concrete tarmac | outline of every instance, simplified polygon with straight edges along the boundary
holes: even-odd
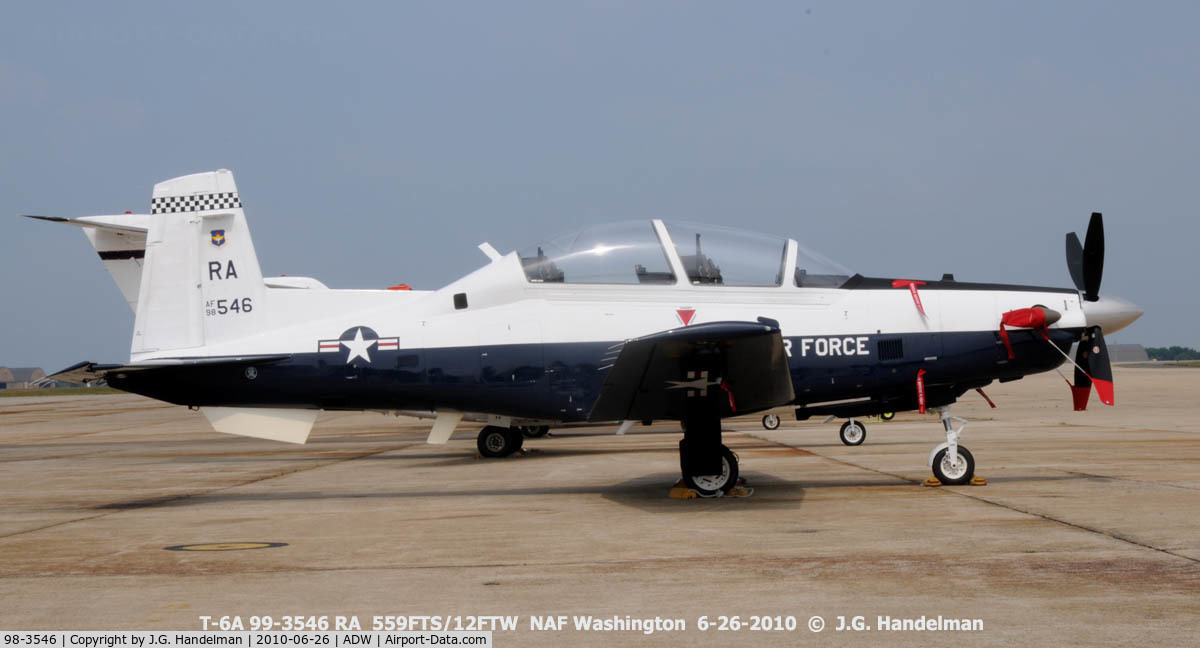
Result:
[[[986,389],[998,410],[971,392],[954,410],[971,420],[963,438],[988,486],[923,488],[929,451],[944,438],[936,417],[905,413],[892,422],[867,421],[868,438],[862,447],[842,446],[835,423],[785,421],[768,433],[757,416],[728,420],[726,438],[755,494],[749,498],[680,501],[666,498],[678,475],[678,425],[638,426],[622,438],[607,430],[565,430],[527,442],[524,457],[476,459],[474,428],[463,426],[447,446],[425,445],[429,423],[369,413],[322,413],[308,445],[298,446],[214,434],[199,413],[130,395],[0,398],[0,629],[201,629],[200,616],[354,615],[367,630],[376,615],[518,615],[517,630],[495,632],[496,646],[619,645],[1196,645],[1200,626],[1200,369],[1116,368],[1118,406],[1072,412],[1069,389],[1056,372]],[[531,615],[683,618],[685,632],[532,631]],[[878,617],[931,618],[982,619],[983,629],[972,633],[881,630]],[[797,617],[796,631],[697,629],[701,615],[716,624],[721,616]],[[199,552],[167,550],[169,546],[229,542],[287,543],[276,548]],[[837,631],[838,617],[862,616],[870,631]],[[821,634],[806,628],[814,614],[827,622]]]

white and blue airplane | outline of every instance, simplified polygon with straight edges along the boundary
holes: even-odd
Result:
[[[1066,360],[1075,365],[1074,403],[1085,408],[1093,383],[1103,403],[1114,404],[1111,370],[1102,333],[1123,329],[1142,314],[1134,304],[1099,295],[1104,252],[1102,217],[1093,213],[1084,246],[1073,233],[1067,236],[1067,259],[1075,289],[958,282],[948,275],[933,281],[866,277],[850,272],[790,239],[745,232],[735,228],[657,221],[602,225],[505,255],[482,243],[488,264],[438,290],[334,290],[308,277],[263,277],[232,172],[221,170],[174,178],[155,185],[149,213],[41,219],[81,226],[136,315],[129,360],[126,364],[79,363],[53,377],[78,382],[104,380],[114,388],[201,410],[218,432],[298,443],[305,442],[320,410],[427,412],[435,417],[428,442],[445,443],[463,419],[487,422],[478,435],[478,451],[489,457],[511,455],[523,446],[520,427],[619,421],[622,434],[637,420],[681,421],[680,468],[686,484],[703,495],[725,494],[738,482],[738,457],[722,444],[721,419],[791,405],[800,419],[819,414],[850,418],[907,410],[939,412],[945,437],[928,458],[935,477],[947,485],[968,483],[976,461],[960,440],[966,421],[950,414],[950,405],[970,390],[1056,368]],[[1074,361],[1067,350],[1082,340]]]

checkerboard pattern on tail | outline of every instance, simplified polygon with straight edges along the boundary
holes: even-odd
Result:
[[[242,206],[237,192],[222,192],[218,193],[157,197],[152,198],[152,214],[189,212],[241,208]]]

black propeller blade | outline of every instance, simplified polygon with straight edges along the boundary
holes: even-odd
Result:
[[[1115,393],[1111,365],[1106,345],[1100,327],[1096,326],[1086,329],[1080,341],[1076,355],[1075,383],[1072,390],[1076,412],[1086,409],[1092,385],[1095,385],[1098,396],[1103,403],[1111,406],[1115,404]]]
[[[1075,233],[1068,233],[1066,239],[1066,255],[1069,272],[1078,290],[1084,293],[1084,299],[1092,302],[1099,300],[1099,290],[1102,278],[1104,257],[1104,237],[1102,217],[1101,213],[1092,213],[1084,244],[1080,244],[1078,237]]]
[[[1088,356],[1087,331],[1078,343],[1075,358],[1074,385],[1072,389],[1075,411],[1082,411],[1086,410],[1091,391],[1092,381],[1090,377],[1083,368],[1088,367]]]
[[[1085,299],[1093,302],[1098,300],[1102,276],[1105,251],[1105,244],[1102,217],[1101,213],[1092,213],[1085,240],[1083,255],[1083,272],[1085,291]]]
[[[1071,232],[1066,235],[1066,256],[1069,273],[1076,288],[1082,293],[1085,289],[1083,270],[1083,247],[1076,233]]]
[[[1089,333],[1091,338],[1088,361],[1089,372],[1096,389],[1098,396],[1103,403],[1110,406],[1115,405],[1115,399],[1112,369],[1106,345],[1100,327],[1089,328]]]

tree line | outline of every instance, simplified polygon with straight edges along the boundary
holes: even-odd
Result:
[[[1190,360],[1200,360],[1200,351],[1189,347],[1173,346],[1168,347],[1148,347],[1145,349],[1149,357],[1154,360],[1167,361]]]

